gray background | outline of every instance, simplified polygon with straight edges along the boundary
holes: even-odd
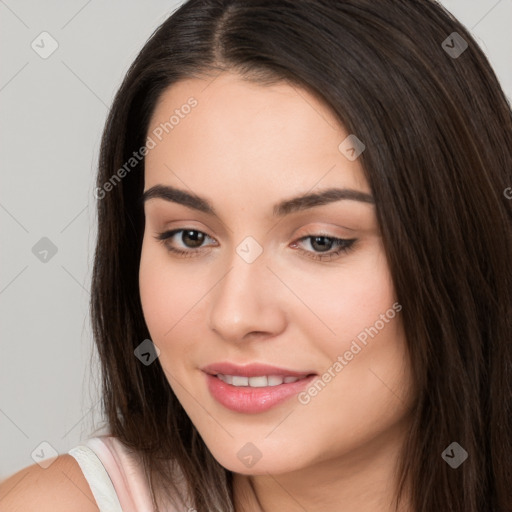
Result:
[[[109,105],[129,65],[152,32],[182,2],[158,0],[149,1],[49,0],[0,0],[0,124],[2,147],[0,214],[2,237],[0,273],[1,348],[0,367],[0,480],[35,461],[30,454],[51,451],[46,442],[59,453],[64,453],[90,435],[100,419],[99,394],[100,375],[97,358],[93,350],[88,315],[89,287],[96,230],[93,189],[100,137]],[[511,38],[512,0],[444,0],[443,4],[469,28],[490,59],[508,97],[512,99]],[[45,60],[31,48],[32,40],[41,46],[39,35],[46,30],[58,43],[58,49]],[[58,249],[54,255],[34,254],[33,248],[38,242],[45,248],[44,236]],[[51,47],[47,38],[41,51]]]

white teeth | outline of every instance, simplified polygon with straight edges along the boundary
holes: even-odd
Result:
[[[282,384],[284,381],[284,377],[276,376],[269,376],[268,379],[268,385],[270,386],[274,386]]]
[[[269,376],[258,376],[250,377],[226,375],[218,373],[217,377],[224,382],[231,385],[239,387],[259,387],[276,386],[285,383],[290,383],[295,382],[301,379],[301,377],[287,376],[286,377],[273,375]]]
[[[249,379],[248,377],[240,376],[233,376],[232,379],[232,385],[237,386],[248,386],[249,384]]]
[[[266,376],[257,376],[255,377],[250,377],[249,380],[249,386],[252,387],[266,387],[268,384],[268,380]]]

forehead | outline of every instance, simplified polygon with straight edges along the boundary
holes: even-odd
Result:
[[[215,77],[187,79],[172,85],[160,97],[150,122],[147,135],[154,140],[155,146],[146,156],[145,189],[160,183],[185,186],[203,195],[211,190],[223,189],[226,195],[260,191],[269,199],[275,199],[298,192],[303,192],[315,186],[345,186],[369,192],[360,162],[348,160],[337,147],[349,134],[338,121],[327,105],[306,90],[286,82],[264,85],[248,81],[230,73],[223,73]]]

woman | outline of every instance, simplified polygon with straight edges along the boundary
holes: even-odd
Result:
[[[55,491],[65,481],[61,473],[76,479],[87,497],[81,510],[161,510],[234,511],[309,510],[505,512],[511,510],[512,386],[512,204],[506,192],[512,184],[512,118],[510,108],[489,63],[467,29],[431,0],[278,0],[191,0],[178,9],[151,37],[131,67],[115,99],[104,131],[97,182],[98,236],[93,277],[91,309],[95,339],[103,366],[103,396],[108,433],[91,438],[56,461],[41,479]],[[15,506],[28,503],[39,485],[30,479],[4,499]],[[55,492],[61,504],[74,490]]]

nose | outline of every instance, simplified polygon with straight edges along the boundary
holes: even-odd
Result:
[[[239,342],[276,336],[286,328],[286,317],[282,294],[284,290],[279,290],[282,285],[273,273],[267,266],[267,261],[263,254],[250,264],[236,254],[230,260],[231,266],[213,289],[209,313],[209,328],[225,341]]]

